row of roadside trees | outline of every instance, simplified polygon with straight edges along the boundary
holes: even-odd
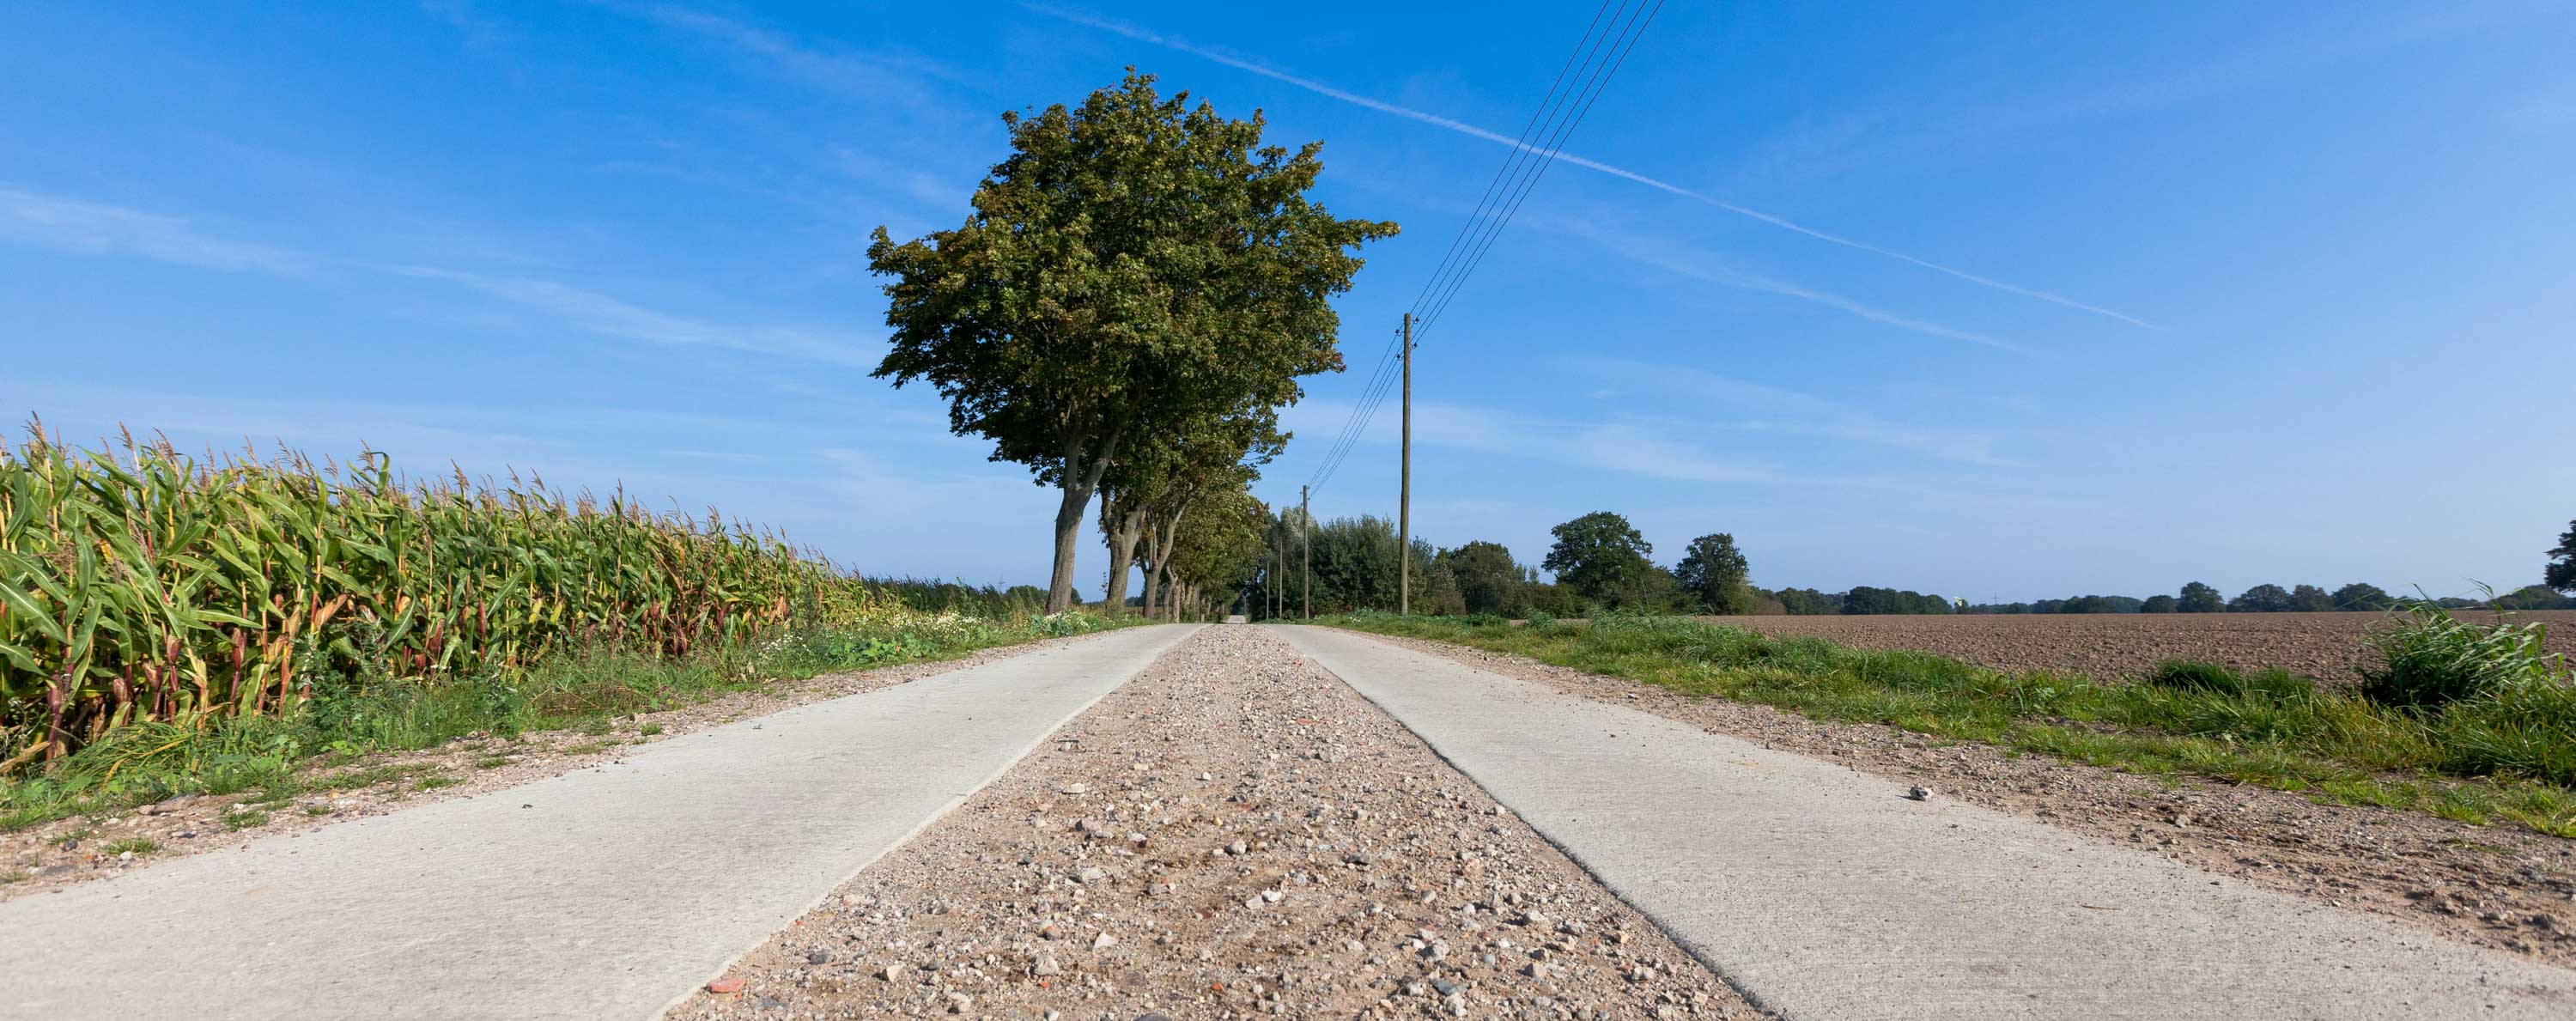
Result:
[[[1145,608],[1163,617],[1212,613],[1256,564],[1271,513],[1247,488],[1289,437],[1278,429],[1278,409],[1302,397],[1302,378],[1342,368],[1331,298],[1351,288],[1362,244],[1395,234],[1395,223],[1337,217],[1308,197],[1322,169],[1319,142],[1292,150],[1264,142],[1264,119],[1230,120],[1181,93],[1166,97],[1132,67],[1120,85],[1094,92],[1079,106],[1003,115],[1012,150],[979,184],[962,225],[898,243],[880,226],[868,250],[872,270],[885,277],[892,349],[874,372],[898,386],[926,382],[949,402],[951,431],[991,440],[993,460],[1020,463],[1059,494],[1046,611],[1073,607],[1075,556],[1094,497],[1102,497],[1097,522],[1110,553],[1109,606],[1125,606],[1130,569],[1141,566]]]

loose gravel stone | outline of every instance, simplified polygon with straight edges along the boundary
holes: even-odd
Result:
[[[1730,988],[1356,693],[1257,628],[1206,627],[1065,729],[1055,741],[853,881],[733,969],[792,1018],[943,1016],[965,995],[975,1016],[1003,1018],[1494,1017],[1525,1018],[1762,1017]],[[737,997],[694,996],[672,1012],[679,1018],[779,1017]],[[1144,835],[1146,845],[1094,840],[1067,823],[1075,808],[1114,832]],[[809,964],[809,949],[838,949],[828,965]]]

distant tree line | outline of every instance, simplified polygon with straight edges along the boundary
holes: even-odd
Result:
[[[1412,606],[1420,613],[1582,616],[1608,611],[1736,615],[2253,613],[2266,612],[2387,611],[2427,601],[2449,608],[2576,609],[2576,599],[2555,589],[2576,590],[2576,521],[2550,554],[2545,583],[2485,599],[2401,597],[2358,581],[2330,591],[2316,585],[2256,585],[2230,598],[2208,583],[2190,582],[2174,593],[2143,597],[2092,594],[2027,602],[1974,604],[1910,590],[1860,586],[1836,593],[1809,588],[1762,589],[1749,583],[1750,561],[1730,533],[1714,532],[1693,539],[1669,569],[1654,562],[1652,546],[1624,516],[1603,510],[1553,527],[1554,544],[1538,564],[1521,563],[1502,543],[1479,540],[1444,549],[1420,539],[1401,552],[1392,521],[1371,516],[1302,523],[1293,509],[1260,518],[1263,545],[1237,598],[1259,618],[1281,607],[1291,618],[1300,612],[1305,558],[1311,555],[1313,609],[1316,614],[1396,607],[1400,557],[1411,557]]]
[[[1963,612],[1974,614],[2040,614],[2348,612],[2385,611],[2427,602],[2447,608],[2486,608],[2519,610],[2576,609],[2576,597],[2565,596],[2544,585],[2534,585],[2488,599],[2397,597],[2372,584],[2355,582],[2329,592],[2318,585],[2300,584],[2286,589],[2276,584],[2258,584],[2229,599],[2205,583],[2191,582],[2176,594],[2145,597],[2091,595],[2026,602],[1968,605]]]

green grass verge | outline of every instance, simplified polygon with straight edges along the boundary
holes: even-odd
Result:
[[[2550,835],[2576,838],[2576,699],[2565,682],[2519,687],[2502,698],[2454,703],[2432,711],[2385,706],[2273,670],[2248,677],[2206,664],[2168,664],[2135,683],[2106,683],[2082,676],[2044,672],[2006,673],[1927,653],[1854,649],[1812,637],[1784,638],[1681,618],[1607,617],[1588,623],[1539,621],[1520,627],[1495,617],[1408,617],[1364,613],[1316,621],[1366,632],[1445,641],[1654,685],[1681,693],[1777,706],[1821,720],[1874,723],[2141,774],[2202,776],[2304,793],[2320,801],[2419,810],[2479,825],[2506,819]]]
[[[67,817],[118,810],[183,794],[256,794],[225,818],[231,829],[257,827],[300,794],[410,782],[419,791],[462,781],[426,775],[427,767],[386,766],[330,771],[373,753],[421,749],[480,734],[510,741],[527,732],[563,730],[606,736],[620,719],[823,673],[956,658],[986,649],[1125,626],[1141,620],[1069,614],[995,621],[950,616],[907,618],[876,626],[798,632],[679,658],[614,647],[574,651],[537,664],[520,676],[349,684],[317,692],[287,717],[234,717],[191,724],[139,723],[118,728],[41,772],[0,778],[0,832]],[[477,765],[506,763],[507,755],[489,755]]]

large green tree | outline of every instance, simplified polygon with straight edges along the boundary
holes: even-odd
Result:
[[[2177,610],[2184,613],[2207,613],[2224,612],[2227,607],[2224,599],[2218,590],[2204,583],[2195,581],[2187,584],[2180,589]]]
[[[1714,533],[1693,539],[1674,571],[1682,587],[1700,602],[1709,613],[1735,615],[1751,613],[1757,601],[1748,581],[1749,563],[1729,533]]]
[[[2254,585],[2227,602],[2228,612],[2283,612],[2296,609],[2297,605],[2290,592],[2275,584]]]
[[[1477,540],[1440,552],[1438,560],[1446,565],[1460,594],[1464,611],[1470,613],[1503,613],[1514,606],[1522,572],[1507,547],[1495,542]]]
[[[2576,521],[2571,521],[2569,528],[2560,538],[2558,545],[2548,553],[2548,559],[2544,568],[2544,583],[2551,588],[2566,592],[2576,593]]]
[[[1558,582],[1584,598],[1614,608],[1642,597],[1656,568],[1649,559],[1652,547],[1622,515],[1606,511],[1587,514],[1554,527],[1551,531],[1557,540],[1541,566],[1555,574]]]
[[[1041,484],[1060,488],[1048,610],[1069,608],[1078,535],[1090,500],[1123,449],[1170,440],[1166,430],[1245,407],[1277,407],[1301,397],[1300,376],[1341,368],[1331,296],[1347,291],[1360,265],[1357,246],[1394,233],[1394,224],[1336,217],[1306,196],[1321,171],[1318,142],[1291,151],[1262,141],[1264,119],[1230,120],[1182,93],[1162,98],[1149,77],[1131,71],[1118,86],[1094,92],[1077,109],[1058,105],[1032,116],[1004,113],[1013,152],[981,181],[964,224],[897,245],[880,226],[868,251],[873,271],[885,276],[893,348],[875,372],[897,384],[926,380],[949,400],[952,431],[990,438],[996,460],[1027,464]]]
[[[2346,611],[2386,609],[2396,603],[2387,592],[2377,586],[2366,583],[2356,582],[2338,588],[2331,595],[2332,608]]]
[[[1311,537],[1314,607],[1317,613],[1344,612],[1360,609],[1394,610],[1398,603],[1399,565],[1408,555],[1415,598],[1427,597],[1435,551],[1426,540],[1415,540],[1409,552],[1401,545],[1393,521],[1366,515],[1317,523]],[[1291,588],[1302,596],[1302,568]]]

